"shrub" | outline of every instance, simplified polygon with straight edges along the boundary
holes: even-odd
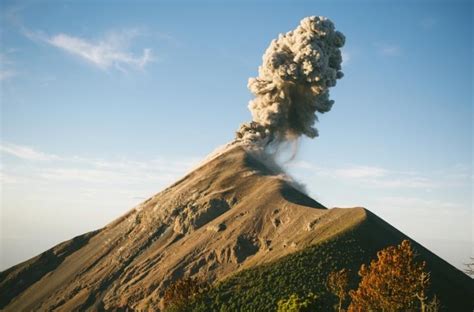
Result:
[[[184,278],[178,280],[170,285],[165,292],[163,298],[165,306],[165,310],[170,312],[173,311],[183,311],[190,300],[194,299],[201,294],[207,291],[210,287],[209,283],[205,281],[195,278]]]
[[[296,294],[292,294],[289,298],[279,300],[277,304],[277,312],[306,312],[313,311],[316,307],[316,303],[317,297],[314,293],[310,293],[305,297],[301,297]]]

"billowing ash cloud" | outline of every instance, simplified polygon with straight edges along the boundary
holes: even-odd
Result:
[[[249,108],[252,114],[253,122],[242,124],[236,135],[238,140],[265,144],[290,140],[305,135],[311,138],[318,136],[318,132],[314,125],[317,120],[316,112],[323,113],[330,110],[334,102],[329,99],[329,88],[335,86],[337,79],[342,78],[341,66],[342,60],[340,48],[344,45],[345,39],[343,34],[335,30],[334,24],[326,17],[305,17],[296,29],[285,34],[280,34],[278,39],[273,40],[263,56],[263,63],[259,68],[259,77],[249,79],[248,87],[256,97],[249,102]]]

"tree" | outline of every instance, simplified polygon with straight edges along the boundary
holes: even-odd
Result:
[[[421,312],[426,312],[431,311],[432,307],[437,307],[439,300],[435,297],[437,296],[434,297],[431,303],[428,303],[428,297],[427,293],[426,293],[430,283],[430,274],[425,272],[422,272],[418,280],[419,284],[419,288],[418,291],[415,295],[418,300],[419,299]]]
[[[185,307],[188,302],[204,292],[209,289],[210,286],[208,282],[195,278],[190,277],[186,278],[179,279],[170,285],[166,290],[163,297],[164,303],[167,311],[182,311]]]
[[[277,312],[306,312],[315,311],[315,307],[316,301],[318,297],[314,293],[310,293],[305,297],[300,297],[296,294],[292,294],[288,299],[282,299],[278,301],[277,306]]]
[[[346,269],[342,269],[340,270],[331,272],[328,276],[327,287],[329,291],[339,298],[338,307],[339,312],[343,311],[343,306],[345,301],[348,296],[349,286],[349,271]]]
[[[427,305],[426,308],[426,312],[439,312],[441,308],[441,304],[439,300],[435,294],[433,298]]]
[[[350,296],[352,301],[349,307],[349,311],[412,311],[419,310],[426,311],[427,291],[430,282],[429,275],[425,270],[425,262],[419,263],[415,261],[414,252],[409,241],[405,239],[400,245],[388,247],[378,252],[376,260],[372,260],[369,266],[363,264],[359,271],[361,279],[358,289],[350,291]]]

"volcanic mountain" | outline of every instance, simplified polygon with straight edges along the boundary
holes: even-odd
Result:
[[[150,311],[160,310],[164,291],[172,282],[182,277],[195,276],[228,287],[227,299],[233,301],[231,297],[255,286],[255,272],[266,272],[267,280],[260,298],[266,298],[278,287],[277,279],[290,279],[296,271],[300,276],[287,281],[288,287],[303,287],[311,277],[303,275],[305,271],[325,272],[338,263],[354,268],[374,257],[377,250],[407,238],[406,236],[364,208],[326,208],[300,191],[295,183],[242,144],[233,144],[169,187],[140,204],[124,215],[101,229],[84,234],[62,243],[29,260],[0,273],[0,308],[5,311],[101,311],[105,310]],[[472,311],[474,294],[472,280],[466,275],[413,241],[420,258],[426,261],[432,276],[433,288],[447,311]],[[299,260],[288,275],[279,270]],[[253,301],[249,299],[246,310],[252,310]],[[269,309],[275,305],[270,298],[267,304]],[[238,275],[241,288],[234,287]]]

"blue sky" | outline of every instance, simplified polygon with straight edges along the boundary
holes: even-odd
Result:
[[[263,53],[273,38],[296,27],[303,17],[313,15],[328,16],[346,36],[343,70],[346,75],[330,93],[336,102],[331,112],[320,116],[320,137],[314,140],[302,139],[296,160],[286,166],[288,171],[306,185],[309,194],[329,207],[365,206],[458,267],[473,255],[472,170],[473,4],[469,1],[233,1],[224,4],[214,1],[163,2],[127,1],[2,1],[0,18],[1,52],[1,174],[2,182],[1,235],[2,251],[0,269],[24,260],[65,239],[102,226],[182,175],[215,148],[230,141],[239,124],[250,119],[247,103],[252,97],[246,86],[248,78],[255,76]]]

